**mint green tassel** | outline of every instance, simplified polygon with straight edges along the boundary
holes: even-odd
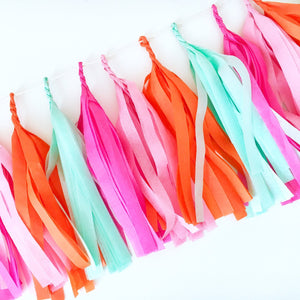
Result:
[[[71,209],[71,214],[77,229],[87,247],[92,259],[91,265],[86,270],[87,278],[94,279],[100,276],[102,268],[98,244],[102,252],[108,268],[112,272],[121,270],[131,263],[131,256],[127,247],[106,208],[102,198],[99,193],[87,166],[82,150],[82,142],[79,133],[76,128],[58,108],[52,97],[49,87],[48,78],[44,79],[46,93],[49,99],[52,125],[53,125],[52,143],[48,155],[48,167],[47,174],[50,175],[58,161],[60,159],[66,183]]]
[[[251,99],[251,84],[249,75],[247,69],[239,59],[235,57],[226,55],[222,55],[209,50],[198,47],[187,42],[183,39],[178,30],[177,25],[173,22],[172,29],[174,34],[178,40],[187,51],[192,71],[196,82],[200,80],[209,97],[209,106],[220,124],[231,140],[242,160],[250,177],[248,182],[250,191],[254,197],[247,207],[247,211],[249,215],[253,215],[262,213],[272,206],[275,202],[289,200],[293,195],[284,184],[294,178],[285,159],[269,131],[257,111]],[[197,89],[202,88],[201,84],[197,84]],[[275,171],[270,167],[269,162]]]

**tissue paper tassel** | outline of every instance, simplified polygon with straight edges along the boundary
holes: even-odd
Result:
[[[186,237],[195,238],[202,235],[203,230],[207,227],[213,226],[214,223],[208,210],[206,210],[207,218],[207,222],[202,224],[197,228],[188,225],[178,213],[179,209],[176,193],[175,178],[174,174],[176,158],[176,150],[173,138],[163,125],[155,111],[149,104],[142,93],[138,89],[134,83],[119,78],[112,72],[105,59],[102,55],[102,62],[105,69],[113,80],[115,84],[117,98],[119,106],[119,115],[116,127],[121,141],[124,147],[125,153],[136,180],[141,188],[145,200],[143,206],[147,200],[156,211],[148,212],[148,216],[151,223],[158,233],[162,229],[163,233],[159,235],[165,238],[169,232],[173,241],[177,244],[186,239]],[[165,223],[165,229],[160,223],[159,215]],[[160,242],[157,246],[161,247]]]
[[[36,241],[46,254],[51,261],[53,265],[49,264],[44,266],[41,260],[41,268],[45,268],[43,276],[49,276],[48,281],[41,281],[40,277],[36,273],[31,270],[34,281],[38,299],[43,299],[51,296],[54,299],[64,299],[62,286],[67,281],[67,274],[69,275],[75,296],[81,287],[86,287],[87,291],[93,288],[93,284],[86,279],[83,269],[89,265],[89,258],[77,243],[72,225],[68,219],[66,204],[56,168],[48,182],[45,171],[45,162],[47,153],[49,146],[35,135],[31,133],[23,128],[17,115],[13,93],[11,96],[10,107],[14,126],[14,131],[12,137],[13,184],[16,207],[23,221]]]
[[[273,137],[279,149],[287,162],[292,173],[295,179],[286,183],[287,186],[294,195],[288,202],[299,199],[300,195],[300,162],[292,143],[290,143],[282,128],[281,127],[266,98],[275,103],[277,100],[267,80],[267,71],[265,63],[261,53],[258,47],[252,43],[244,39],[227,29],[218,13],[216,6],[212,6],[215,18],[224,36],[224,53],[230,55],[236,56],[244,63],[248,70],[251,82],[252,100],[257,110]],[[267,148],[269,145],[269,153],[273,152],[272,144],[265,141]],[[260,86],[264,87],[266,97],[261,89]]]
[[[71,213],[72,218],[90,256],[91,265],[85,269],[88,279],[96,279],[102,272],[103,268],[101,263],[100,250],[103,255],[107,266],[110,272],[119,271],[126,267],[131,261],[131,256],[123,239],[109,213],[99,193],[95,183],[88,169],[83,150],[83,144],[81,138],[77,129],[58,108],[54,101],[49,88],[48,79],[45,77],[45,90],[49,101],[52,125],[53,126],[52,141],[48,155],[47,166],[47,175],[50,175],[59,161],[61,163],[67,188],[68,198],[68,203]]]
[[[258,214],[264,212],[278,201],[284,201],[289,199],[293,196],[284,183],[291,181],[293,177],[285,160],[278,148],[270,133],[257,112],[252,102],[251,95],[251,84],[249,75],[247,69],[238,58],[219,54],[212,51],[195,46],[185,41],[180,34],[175,23],[173,23],[172,28],[174,34],[185,49],[187,50],[197,86],[198,94],[204,95],[203,86],[209,97],[209,105],[219,123],[227,134],[236,149],[246,168],[249,176],[248,182],[253,198],[247,207],[247,212],[249,215]],[[267,152],[271,144],[272,152]],[[266,160],[270,161],[272,168],[271,167]],[[270,144],[266,145],[266,140]]]
[[[177,76],[172,72],[164,67],[156,58],[146,38],[142,36],[140,40],[141,45],[146,48],[152,61],[152,69],[150,74],[146,76],[143,92],[151,105],[155,108],[161,119],[177,141],[178,161],[178,169],[177,192],[185,219],[191,222],[191,215],[195,221],[194,211],[196,207],[196,221],[203,221],[203,205],[207,205],[215,219],[233,213],[238,220],[247,215],[245,205],[252,199],[246,188],[227,161],[232,162],[240,177],[245,178],[245,168],[233,146],[228,138],[216,121],[208,107],[206,111],[206,106],[202,104],[203,99],[198,99],[191,89]],[[192,190],[193,182],[195,181],[194,194]],[[202,196],[205,202],[202,203]],[[195,202],[193,197],[195,194]]]

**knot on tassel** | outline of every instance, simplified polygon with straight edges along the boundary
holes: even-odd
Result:
[[[51,93],[49,85],[49,81],[47,77],[45,77],[44,80],[44,89],[48,98],[50,107],[50,110],[53,102],[54,102],[53,97]]]
[[[79,75],[81,83],[83,86],[88,87],[87,85],[85,76],[83,70],[83,63],[81,62],[78,63],[79,67]]]
[[[193,46],[186,41],[182,36],[179,31],[178,28],[177,24],[174,21],[171,26],[172,31],[175,36],[180,43],[188,50],[190,51],[194,51],[195,50]]]
[[[221,17],[218,12],[217,6],[214,4],[213,3],[212,8],[213,14],[216,21],[223,34],[226,35],[227,33],[227,29],[224,23],[222,18]]]
[[[244,0],[246,8],[247,8],[249,12],[254,10],[250,2],[250,0]]]
[[[101,55],[101,61],[105,71],[108,73],[112,80],[122,88],[124,88],[125,83],[124,82],[121,78],[117,77],[115,73],[112,70],[108,64],[106,57],[103,55]]]
[[[145,48],[149,55],[150,59],[154,62],[156,62],[156,57],[149,43],[148,39],[144,36],[140,36],[139,41],[141,46]]]
[[[186,40],[184,40],[178,29],[178,27],[176,23],[174,21],[171,26],[172,31],[175,36],[180,43],[186,46],[188,46],[188,42],[187,44]]]
[[[16,106],[14,98],[14,93],[10,93],[10,111],[12,115],[11,118],[12,121],[15,126],[18,125],[20,125],[20,121],[18,116],[17,113]]]

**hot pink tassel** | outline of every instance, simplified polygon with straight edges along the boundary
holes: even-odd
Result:
[[[109,209],[119,224],[132,245],[136,255],[141,256],[160,249],[162,246],[153,230],[149,224],[142,208],[143,202],[141,193],[138,188],[127,162],[122,145],[113,126],[102,108],[92,94],[88,87],[83,71],[82,63],[79,63],[79,74],[82,88],[81,101],[81,111],[78,126],[79,130],[83,133],[86,147],[87,157],[89,168],[98,183],[101,193]]]

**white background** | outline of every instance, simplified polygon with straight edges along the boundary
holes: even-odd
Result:
[[[18,110],[23,125],[50,143],[51,127],[47,101],[43,91],[42,76],[49,76],[54,98],[62,110],[76,123],[79,112],[80,88],[77,72],[77,61],[94,62],[85,66],[85,72],[91,89],[114,123],[118,114],[113,85],[102,69],[99,58],[101,53],[108,54],[109,63],[119,76],[135,81],[141,89],[144,76],[150,71],[150,61],[145,50],[138,45],[138,35],[145,34],[152,37],[150,41],[159,60],[181,77],[194,89],[186,55],[169,30],[170,23],[178,19],[182,33],[187,40],[220,52],[222,48],[221,34],[215,23],[210,10],[198,12],[210,6],[210,0],[148,0],[107,1],[95,0],[79,0],[7,1],[1,0],[0,15],[1,46],[0,51],[0,142],[9,149],[12,130],[10,119],[8,94],[15,91]],[[239,299],[300,299],[300,202],[283,207],[279,205],[262,216],[237,222],[230,216],[218,221],[218,228],[206,233],[205,237],[195,242],[189,242],[176,248],[169,245],[167,250],[138,259],[124,271],[118,274],[105,274],[97,283],[96,290],[86,295],[82,292],[78,299],[128,300],[153,299],[226,299],[230,300]],[[241,0],[224,0],[220,12],[229,28],[240,34],[246,12]],[[31,287],[23,294],[22,299],[36,299]],[[67,284],[66,291],[67,299],[74,299]]]

